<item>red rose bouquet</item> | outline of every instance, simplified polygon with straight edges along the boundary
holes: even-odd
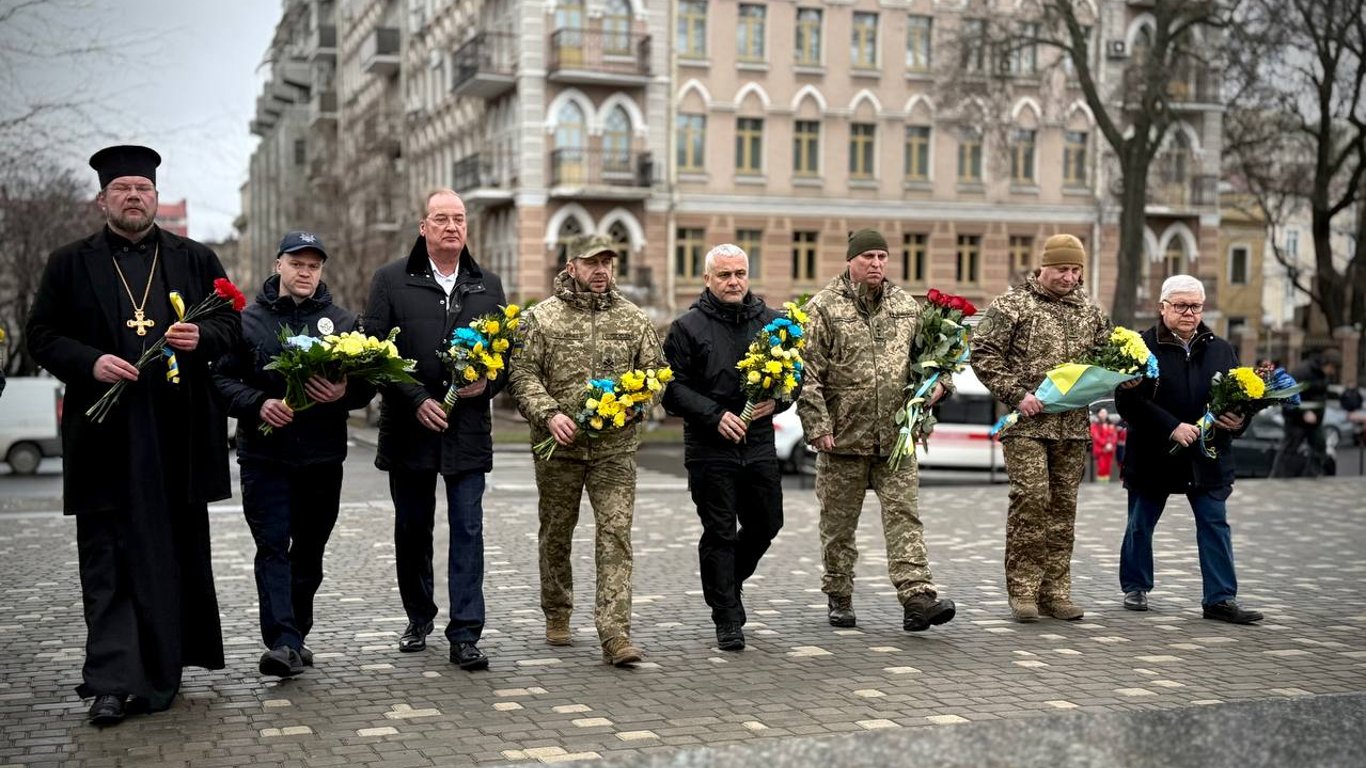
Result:
[[[930,289],[920,317],[919,329],[912,346],[911,376],[905,387],[908,397],[896,414],[896,423],[901,427],[888,462],[894,470],[907,458],[914,454],[916,444],[926,442],[936,422],[935,416],[926,407],[930,393],[946,372],[950,376],[966,367],[969,354],[969,334],[963,319],[976,314],[977,308],[966,298]]]

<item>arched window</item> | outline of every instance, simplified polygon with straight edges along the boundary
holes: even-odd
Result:
[[[630,275],[630,263],[631,245],[629,233],[623,222],[615,221],[608,229],[607,234],[611,241],[616,244],[617,257],[615,270],[618,278],[623,279]]]
[[[607,0],[605,11],[602,22],[603,32],[603,52],[610,55],[628,55],[632,54],[631,37],[632,19],[631,8],[628,0]]]
[[[1173,237],[1169,242],[1163,256],[1163,279],[1178,274],[1184,274],[1186,270],[1187,255],[1184,240],[1179,237]]]
[[[566,101],[558,112],[555,130],[555,149],[552,155],[552,183],[561,184],[583,183],[585,179],[586,163],[585,163],[587,124],[584,112],[575,101]]]
[[[623,107],[617,106],[610,111],[605,122],[602,140],[603,154],[603,171],[610,173],[631,173],[631,120]]]
[[[567,262],[569,255],[568,250],[572,241],[584,234],[583,228],[577,218],[569,216],[562,223],[557,234],[556,247],[557,261],[557,270],[562,270]]]

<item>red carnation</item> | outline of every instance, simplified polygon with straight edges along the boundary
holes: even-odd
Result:
[[[235,311],[241,312],[246,304],[246,297],[231,281],[226,278],[216,278],[213,285],[215,293],[222,298],[229,301]]]
[[[964,302],[965,306],[963,310],[964,317],[969,317],[975,315],[977,312],[977,308],[969,301],[965,300]]]

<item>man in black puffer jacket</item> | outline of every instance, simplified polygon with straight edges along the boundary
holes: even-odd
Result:
[[[1168,277],[1162,285],[1159,323],[1142,334],[1146,344],[1159,360],[1159,380],[1144,379],[1139,386],[1116,391],[1116,407],[1129,424],[1123,477],[1128,493],[1128,522],[1121,550],[1120,577],[1125,609],[1147,611],[1147,594],[1153,587],[1152,535],[1170,494],[1186,494],[1196,519],[1197,543],[1203,586],[1203,617],[1244,625],[1261,620],[1263,614],[1241,608],[1236,601],[1237,586],[1226,506],[1235,477],[1230,441],[1246,428],[1246,416],[1232,413],[1217,415],[1212,443],[1216,458],[1207,458],[1201,448],[1196,424],[1206,411],[1213,375],[1239,366],[1236,352],[1228,342],[1215,336],[1200,318],[1204,308],[1205,290],[1198,280],[1185,274]],[[1174,443],[1182,447],[1172,454]]]
[[[315,375],[305,386],[313,405],[296,413],[284,401],[286,386],[282,375],[263,369],[282,348],[280,333],[286,326],[293,334],[320,337],[356,330],[355,314],[334,304],[321,277],[327,256],[320,238],[309,232],[290,232],[281,241],[274,274],[266,280],[254,304],[242,311],[242,342],[215,364],[214,383],[227,402],[228,412],[238,419],[237,442],[244,513],[256,543],[255,575],[260,603],[259,622],[266,650],[259,662],[260,673],[284,677],[296,675],[312,664],[312,652],[304,644],[313,622],[313,598],[323,578],[323,553],[338,515],[343,463],[347,454],[347,415],[349,410],[365,406],[376,390],[363,382],[331,382]],[[262,423],[272,428],[263,434]]]
[[[663,347],[675,377],[662,398],[667,412],[685,419],[685,459],[691,491],[704,531],[698,547],[704,598],[711,608],[720,650],[739,651],[745,647],[742,627],[746,620],[740,591],[781,527],[783,519],[781,476],[775,449],[772,416],[776,404],[770,399],[759,404],[747,429],[739,416],[746,402],[737,365],[758,331],[781,314],[749,292],[748,255],[736,245],[722,244],[705,255],[704,291],[688,312],[674,321]]]

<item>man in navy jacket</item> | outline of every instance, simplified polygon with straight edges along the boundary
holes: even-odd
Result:
[[[1121,551],[1120,574],[1125,609],[1148,611],[1147,595],[1153,586],[1152,535],[1170,494],[1186,494],[1196,519],[1197,543],[1203,586],[1202,610],[1205,618],[1246,625],[1263,619],[1262,613],[1241,608],[1236,601],[1237,588],[1230,531],[1226,517],[1226,502],[1232,491],[1234,473],[1231,440],[1245,429],[1246,415],[1234,413],[1217,414],[1212,445],[1218,455],[1209,459],[1200,448],[1198,421],[1206,411],[1213,375],[1239,366],[1236,352],[1228,342],[1215,336],[1201,320],[1206,293],[1200,281],[1186,274],[1168,277],[1162,285],[1159,322],[1142,336],[1159,361],[1160,378],[1116,393],[1116,406],[1129,425],[1123,478],[1128,492],[1128,522]]]
[[[315,375],[306,383],[306,392],[313,405],[296,413],[285,401],[285,377],[264,368],[282,349],[281,328],[298,335],[321,337],[356,330],[355,314],[333,303],[321,276],[327,255],[320,239],[310,232],[289,232],[279,244],[275,274],[266,280],[254,304],[242,311],[243,341],[215,365],[215,384],[228,403],[228,412],[238,419],[237,453],[240,467],[244,514],[256,542],[255,575],[260,603],[259,622],[266,651],[259,660],[260,673],[288,678],[312,665],[313,653],[304,643],[313,623],[313,600],[323,578],[323,553],[338,515],[343,463],[347,454],[347,411],[364,406],[376,391],[364,382],[332,381]],[[268,434],[261,431],[262,423],[271,428]]]

